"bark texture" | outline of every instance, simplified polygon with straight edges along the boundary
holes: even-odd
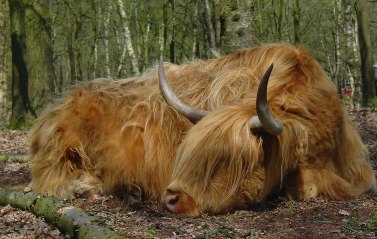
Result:
[[[96,218],[85,213],[82,209],[75,207],[65,205],[64,203],[54,198],[31,192],[26,193],[18,191],[14,191],[0,187],[0,205],[11,205],[11,206],[22,210],[26,210],[31,212],[38,216],[44,217],[48,221],[52,223],[60,230],[66,233],[71,238],[75,238],[82,239],[86,238],[111,239],[121,239],[130,238],[130,237],[118,235],[115,231],[100,225]]]

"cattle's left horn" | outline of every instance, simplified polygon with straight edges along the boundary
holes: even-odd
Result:
[[[281,123],[273,117],[269,109],[267,101],[267,87],[270,76],[273,68],[273,64],[272,63],[263,76],[260,82],[258,89],[256,103],[257,116],[252,117],[252,124],[251,129],[253,132],[264,131],[272,135],[277,135],[281,133],[283,129],[283,127]]]
[[[204,110],[199,110],[192,107],[181,101],[175,94],[172,89],[167,82],[163,64],[163,59],[161,56],[159,63],[159,68],[158,72],[159,78],[159,85],[163,96],[165,100],[171,107],[175,109],[181,114],[187,118],[193,123],[195,123],[202,119],[202,118],[208,114],[208,112]]]

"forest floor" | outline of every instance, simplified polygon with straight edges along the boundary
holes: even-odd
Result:
[[[156,203],[139,203],[131,207],[121,200],[112,196],[105,197],[95,202],[89,202],[83,199],[77,199],[65,202],[69,205],[73,205],[84,208],[88,213],[97,217],[100,222],[121,234],[128,235],[134,238],[258,238],[266,239],[291,238],[319,239],[326,238],[362,238],[377,239],[377,196],[363,195],[359,198],[347,201],[332,201],[321,197],[308,201],[284,201],[280,200],[272,201],[248,211],[238,211],[231,214],[212,216],[205,214],[195,218],[172,214],[165,211]],[[1,130],[0,135],[0,187],[4,187],[22,190],[30,182],[30,174],[27,162],[27,132]],[[41,218],[37,217],[30,213],[7,206],[0,206],[0,239],[17,238],[24,239],[47,238],[60,239],[69,237]],[[371,162],[375,170],[377,169],[377,108],[350,112],[355,124],[371,154]]]

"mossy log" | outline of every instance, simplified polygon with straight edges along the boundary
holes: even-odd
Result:
[[[9,204],[11,206],[22,210],[26,210],[38,216],[44,217],[49,222],[56,226],[60,230],[68,235],[72,238],[84,239],[88,238],[109,239],[119,239],[132,238],[127,236],[121,236],[114,231],[106,227],[100,225],[96,218],[87,214],[83,209],[65,204],[61,201],[51,197],[32,192],[26,192],[14,191],[4,188],[0,188],[0,205],[4,206]]]

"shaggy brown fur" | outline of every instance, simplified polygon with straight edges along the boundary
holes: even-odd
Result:
[[[206,61],[198,61],[180,66],[168,64],[165,69],[169,83],[180,99],[196,108],[212,111],[194,126],[165,103],[158,88],[157,70],[153,69],[142,76],[118,81],[96,80],[74,90],[59,103],[44,113],[35,124],[30,136],[30,147],[33,190],[63,198],[70,197],[88,192],[105,193],[123,192],[133,188],[141,189],[147,199],[154,200],[161,198],[166,208],[174,212],[196,215],[202,212],[224,213],[265,200],[270,195],[283,190],[289,198],[302,199],[323,195],[336,199],[355,197],[363,192],[376,190],[376,182],[373,170],[368,162],[368,154],[338,97],[334,86],[320,66],[305,50],[285,44],[271,44],[260,47],[242,50],[231,55]],[[255,102],[257,87],[263,74],[272,62],[274,67],[268,87],[268,100],[272,114],[285,126],[281,135],[252,134],[250,130],[250,118],[256,114]]]

